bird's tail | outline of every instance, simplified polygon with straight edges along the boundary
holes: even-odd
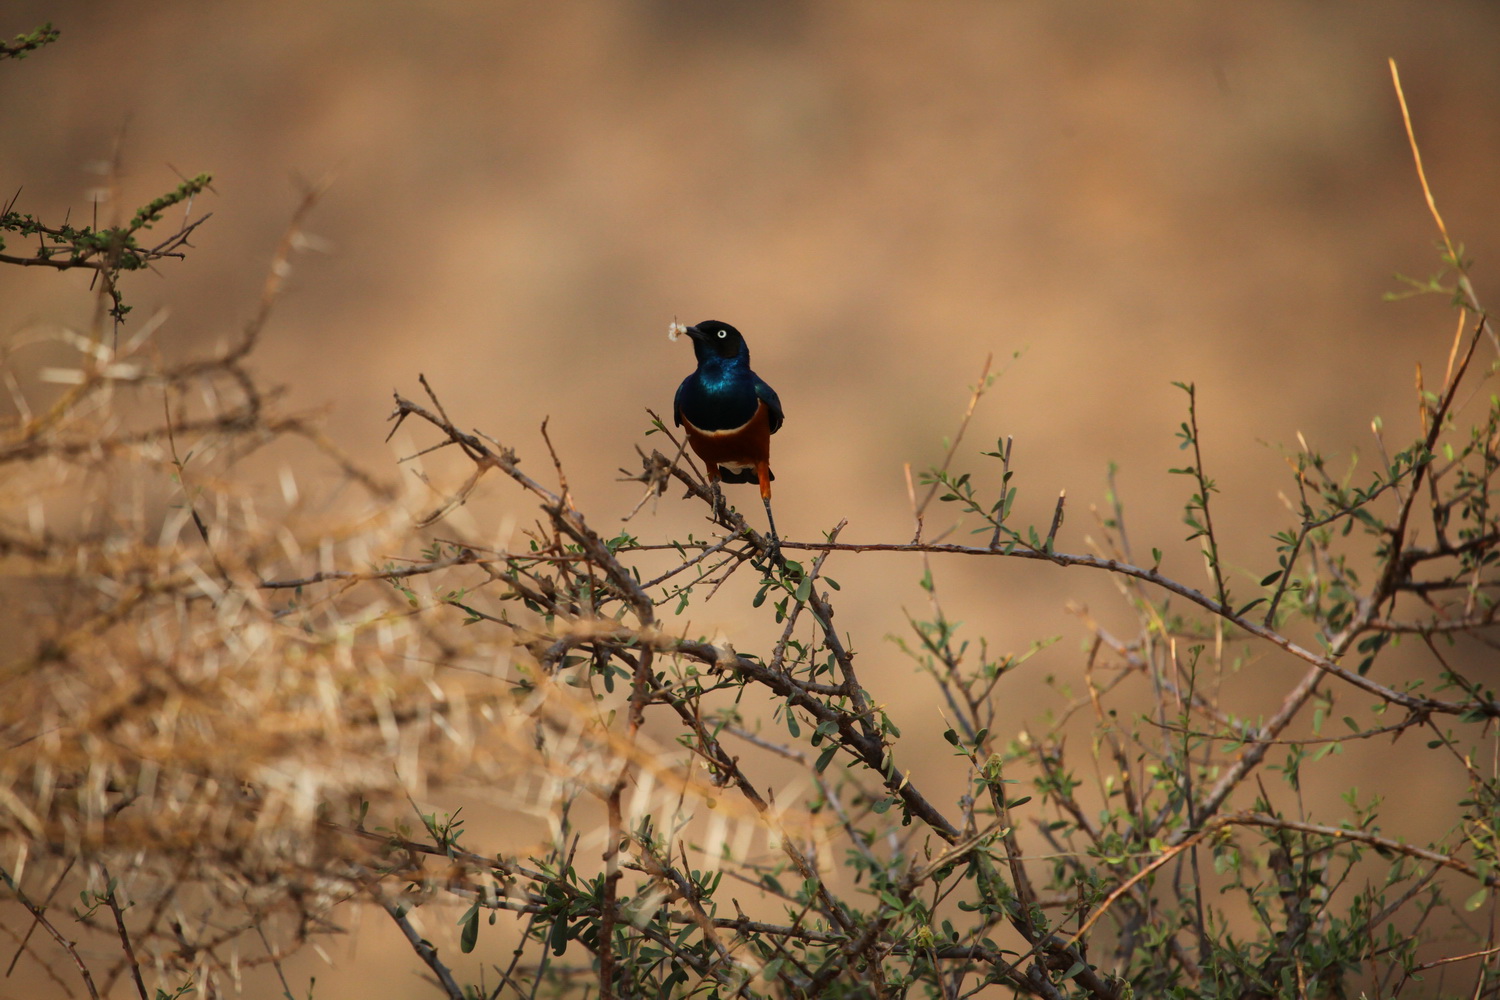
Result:
[[[719,470],[719,479],[729,483],[754,484],[759,481],[755,468],[746,469],[735,471],[720,465]],[[769,479],[774,480],[775,476],[773,472],[769,474]]]

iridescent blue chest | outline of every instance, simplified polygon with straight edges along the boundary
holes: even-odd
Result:
[[[760,399],[756,384],[758,380],[746,364],[737,363],[739,358],[720,362],[714,358],[714,362],[705,363],[683,381],[677,393],[676,404],[678,414],[696,427],[705,430],[728,430],[742,426],[754,415]]]

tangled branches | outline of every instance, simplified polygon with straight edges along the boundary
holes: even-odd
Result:
[[[1123,997],[1398,996],[1426,976],[1467,962],[1470,995],[1496,996],[1493,933],[1465,914],[1494,907],[1500,792],[1492,729],[1500,707],[1482,668],[1494,649],[1500,413],[1484,358],[1494,331],[1442,229],[1459,318],[1441,383],[1419,388],[1420,430],[1392,455],[1378,426],[1379,467],[1357,483],[1306,442],[1290,453],[1289,523],[1276,532],[1276,563],[1242,579],[1213,515],[1221,503],[1187,383],[1183,521],[1202,551],[1206,584],[1132,551],[1117,497],[1093,551],[1068,551],[1061,498],[1045,525],[1015,524],[1018,474],[1006,439],[969,470],[960,443],[992,378],[985,369],[944,461],[913,480],[911,541],[851,542],[842,523],[775,549],[734,510],[720,508],[668,427],[652,416],[664,448],[640,453],[638,510],[669,493],[705,510],[710,536],[644,540],[578,508],[557,453],[546,481],[523,471],[515,450],[451,417],[435,391],[395,398],[394,425],[420,439],[405,464],[439,451],[462,466],[453,483],[423,472],[396,486],[358,467],[248,370],[317,194],[306,197],[271,263],[259,311],[233,345],[204,356],[162,363],[148,351],[154,322],[116,343],[104,324],[123,315],[113,280],[130,246],[79,247],[80,231],[32,229],[45,245],[31,263],[93,267],[105,276],[95,328],[62,336],[77,364],[30,373],[0,429],[0,607],[9,641],[0,662],[0,868],[14,965],[70,995],[219,996],[264,973],[293,995],[283,958],[336,932],[363,905],[390,921],[440,994],[453,998],[562,994],[817,997]],[[947,615],[936,559],[1027,560],[1031,571],[1105,574],[1118,584],[1136,631],[1119,635],[1079,610],[1087,642],[1054,700],[1017,725],[1000,709],[1040,648],[1000,653]],[[901,733],[904,683],[841,622],[836,571],[878,552],[919,579],[926,607],[895,645],[933,686],[948,723],[938,761]],[[1369,796],[1309,797],[1302,782],[1336,754],[1361,755],[1375,768],[1418,754],[1440,794],[1438,833]],[[461,528],[452,514],[484,487],[516,496],[529,522],[506,539]],[[252,459],[308,442],[339,489],[304,488],[316,476],[262,476]],[[709,632],[683,613],[741,597],[762,634]],[[1245,663],[1295,665],[1283,690],[1269,669],[1256,679],[1269,713],[1235,683]],[[925,535],[940,511],[985,542],[961,546]],[[497,806],[503,821],[476,822],[469,804]],[[153,201],[130,225],[143,229],[165,206]],[[1325,732],[1336,705],[1348,732]]]

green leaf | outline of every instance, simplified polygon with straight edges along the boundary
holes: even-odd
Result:
[[[559,913],[548,933],[548,943],[554,956],[560,957],[565,953],[569,937],[565,915]]]
[[[476,900],[461,919],[462,928],[460,941],[461,951],[466,954],[471,953],[476,946],[479,929],[479,904]]]

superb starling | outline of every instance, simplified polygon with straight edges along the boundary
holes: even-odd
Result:
[[[717,511],[723,503],[719,480],[732,483],[758,483],[768,518],[773,553],[779,545],[771,509],[771,481],[775,478],[769,467],[769,439],[783,424],[783,410],[776,392],[751,369],[748,348],[740,331],[721,321],[704,321],[686,328],[673,324],[673,332],[685,332],[691,337],[698,367],[679,386],[674,401],[674,422],[684,428],[688,442],[706,465]]]

